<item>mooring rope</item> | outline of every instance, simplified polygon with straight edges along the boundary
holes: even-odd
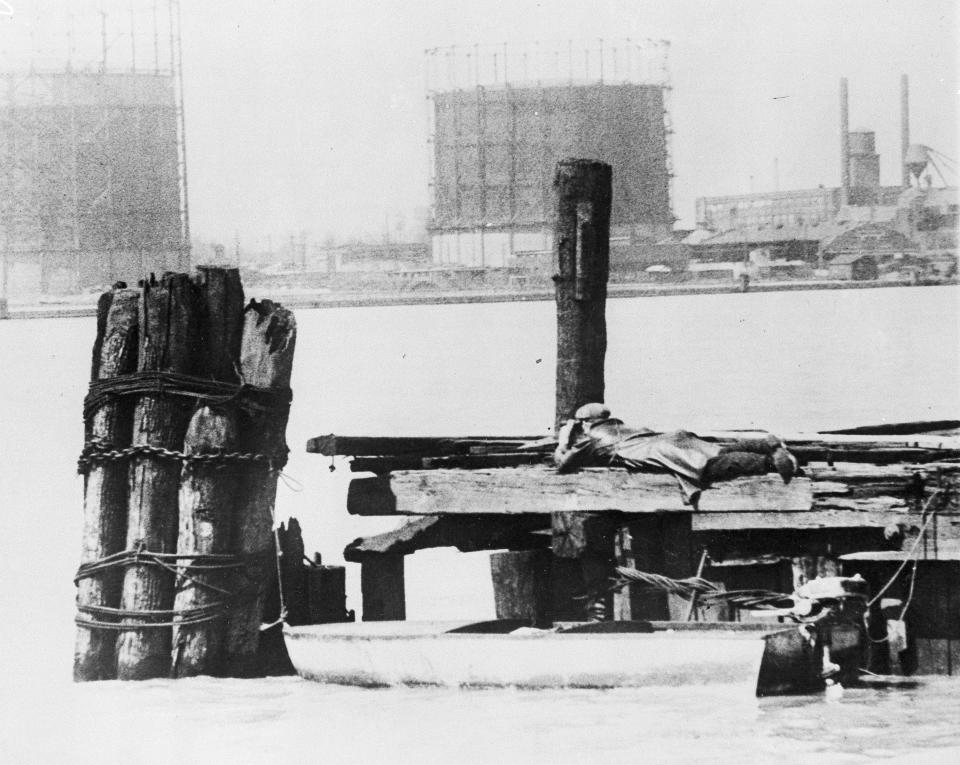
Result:
[[[616,571],[623,578],[613,583],[611,589],[618,590],[630,583],[637,583],[689,599],[697,595],[703,605],[711,605],[721,603],[729,603],[740,607],[770,609],[784,607],[788,602],[792,602],[789,595],[781,592],[760,589],[726,591],[718,584],[700,577],[677,579],[658,574],[625,567],[617,567]]]
[[[690,598],[694,593],[703,594],[719,591],[719,586],[701,577],[692,577],[684,579],[674,579],[661,574],[642,571],[627,567],[617,567],[616,570],[619,575],[630,582],[638,583],[686,598]]]
[[[269,553],[243,555],[231,554],[197,553],[165,553],[155,552],[140,548],[125,550],[97,560],[80,565],[74,578],[75,586],[82,579],[89,578],[98,573],[113,568],[135,565],[153,565],[170,571],[177,574],[189,572],[209,572],[239,570],[243,573],[258,561],[266,557]],[[191,560],[188,564],[176,563],[183,560]],[[177,565],[169,565],[171,560]]]
[[[78,625],[94,628],[121,631],[196,625],[224,618],[230,614],[232,607],[244,600],[238,597],[233,599],[216,602],[188,609],[138,610],[122,609],[103,606],[77,604],[77,608],[80,613],[74,618]],[[107,616],[128,621],[104,621]],[[142,621],[142,619],[161,618],[165,621]],[[80,614],[89,614],[95,618],[85,618]]]
[[[103,405],[120,397],[144,395],[185,398],[197,404],[221,408],[231,406],[255,415],[273,414],[286,416],[292,400],[292,392],[289,387],[273,387],[267,388],[245,384],[228,383],[179,373],[156,371],[142,371],[126,375],[92,381],[84,401],[83,416],[88,427],[96,413]],[[86,441],[78,461],[78,473],[85,474],[93,466],[145,456],[191,464],[206,464],[221,469],[233,464],[264,465],[270,471],[280,471],[286,464],[288,450],[283,449],[273,454],[262,454],[220,450],[196,454],[145,444],[119,447],[96,438],[91,438]]]
[[[150,395],[162,397],[170,396],[189,399],[200,404],[218,406],[235,405],[252,413],[286,413],[293,398],[289,387],[273,387],[267,388],[244,384],[229,383],[178,373],[159,371],[141,371],[125,375],[92,381],[84,401],[83,418],[88,422],[102,405],[119,397]]]
[[[96,629],[124,630],[195,625],[227,617],[235,605],[249,602],[255,598],[255,593],[249,588],[240,592],[234,592],[194,577],[190,573],[208,573],[236,571],[249,578],[249,569],[270,553],[243,555],[208,553],[163,553],[138,548],[119,552],[80,566],[74,578],[74,584],[107,570],[135,565],[145,565],[158,567],[194,584],[222,595],[225,599],[188,609],[132,610],[89,604],[77,604],[79,613],[74,619],[78,625]],[[148,619],[148,621],[120,622],[115,619]],[[82,615],[87,614],[94,618],[87,618]],[[153,621],[160,618],[164,621]]]
[[[919,544],[923,540],[926,529],[940,508],[934,508],[929,514],[923,523],[906,557],[888,581],[867,604],[868,608],[873,606],[893,584],[912,559],[915,563],[918,556]],[[947,496],[943,489],[938,488],[933,491],[921,510],[921,516],[926,513],[935,498],[939,495]],[[905,605],[903,613],[907,610]]]

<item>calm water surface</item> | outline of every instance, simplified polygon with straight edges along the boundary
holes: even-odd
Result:
[[[74,472],[83,434],[80,416],[94,331],[94,319],[0,322],[2,465],[0,469],[0,591],[3,601],[0,713],[0,754],[5,762],[269,762],[299,758],[332,762],[604,762],[612,759],[657,762],[960,762],[960,681],[924,678],[916,688],[848,690],[839,701],[813,696],[785,699],[741,698],[731,690],[678,688],[607,692],[448,691],[415,689],[376,691],[321,686],[292,679],[71,684],[73,584],[79,545],[82,481]],[[665,428],[759,427],[780,432],[960,416],[960,290],[947,288],[781,293],[617,300],[608,304],[607,402],[626,422]],[[303,522],[308,546],[333,564],[352,538],[394,526],[390,519],[348,518],[344,506],[348,469],[302,450],[307,438],[324,433],[400,435],[544,434],[552,421],[555,329],[552,303],[511,304],[301,311],[290,428],[291,459],[278,500],[280,518],[295,515]],[[408,615],[412,619],[490,617],[493,611],[486,554],[460,555],[441,550],[419,553],[407,562]],[[348,568],[350,606],[359,606],[358,570]]]

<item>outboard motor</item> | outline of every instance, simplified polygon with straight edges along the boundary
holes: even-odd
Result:
[[[804,612],[817,615],[800,625],[816,632],[809,637],[819,643],[823,651],[823,676],[828,685],[837,682],[846,684],[856,679],[860,668],[867,665],[869,645],[866,623],[868,609],[869,587],[867,582],[858,574],[852,577],[825,577],[810,580],[796,590],[794,611],[800,619],[804,621]]]

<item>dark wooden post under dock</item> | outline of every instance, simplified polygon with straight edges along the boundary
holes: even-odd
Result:
[[[399,554],[386,554],[367,557],[361,564],[362,621],[406,620],[405,599],[404,556]]]

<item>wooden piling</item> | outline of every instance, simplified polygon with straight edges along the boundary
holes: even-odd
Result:
[[[555,230],[558,272],[554,277],[557,309],[557,355],[555,425],[557,430],[583,404],[604,401],[604,371],[606,344],[605,308],[609,270],[609,225],[612,194],[612,171],[609,165],[593,160],[567,159],[558,163],[554,184],[557,193],[558,215]],[[555,612],[561,618],[606,618],[613,603],[602,599],[583,599],[584,595],[602,586],[606,571],[612,572],[613,552],[612,528],[583,513],[555,513],[552,518],[553,535]],[[562,572],[571,567],[568,560],[580,560],[580,576],[563,576]]]
[[[346,571],[344,566],[321,565],[319,556],[315,556],[315,563],[305,567],[307,578],[307,609],[308,623],[312,624],[341,622],[350,620],[346,604]]]
[[[281,523],[278,530],[277,538],[279,542],[279,573],[286,611],[286,623],[297,626],[310,623],[308,604],[308,580],[305,564],[306,553],[301,527],[297,518],[290,517],[286,524]]]
[[[186,274],[166,274],[159,284],[145,283],[141,295],[138,369],[191,374],[195,369],[196,339],[194,332],[197,309],[195,286]],[[127,549],[166,555],[175,553],[178,531],[177,501],[180,473],[180,462],[153,454],[136,456],[131,464],[127,537]],[[142,616],[124,619],[130,627],[120,633],[117,642],[117,665],[119,679],[143,679],[167,676],[169,671],[171,631],[169,627],[143,626]],[[151,392],[140,396],[135,405],[132,443],[179,452],[182,448],[191,408],[183,399]],[[134,562],[125,571],[121,607],[126,611],[169,611],[173,605],[174,574],[156,565]]]
[[[170,673],[172,677],[220,673],[227,611],[232,608],[234,577],[225,574],[229,569],[205,568],[224,564],[223,556],[233,552],[233,522],[238,466],[221,462],[187,462],[182,467],[179,497],[178,574],[174,602],[175,610]],[[237,382],[244,301],[239,272],[235,269],[200,267],[197,274],[198,302],[197,332],[200,349],[196,372],[199,377],[227,383]],[[239,427],[236,401],[218,407],[202,406],[192,415],[182,448],[186,456],[236,452],[239,446]]]
[[[200,570],[202,566],[215,566],[223,560],[215,557],[231,553],[231,529],[236,472],[223,465],[187,462],[183,467],[179,496],[179,533],[177,545],[178,557],[177,566],[179,571],[174,602],[175,611],[172,644],[171,678],[218,673],[223,639],[225,611],[230,605],[232,579],[221,569]],[[238,440],[236,417],[233,413],[204,406],[197,410],[191,418],[184,441],[184,452],[187,456],[236,451]]]
[[[239,382],[240,376],[239,363],[243,331],[244,293],[238,269],[207,266],[198,266],[195,279],[200,293],[198,324],[198,334],[203,347],[198,372],[201,376],[224,382]]]
[[[552,595],[550,582],[551,566],[551,554],[549,550],[540,549],[492,553],[490,557],[491,571],[494,588],[496,619],[521,619],[529,621],[531,627],[547,628],[553,620],[552,609]]]
[[[582,404],[604,401],[604,369],[607,340],[606,335],[605,308],[609,270],[609,225],[612,194],[612,171],[608,164],[591,160],[567,159],[558,163],[554,184],[557,192],[558,216],[555,229],[558,257],[558,272],[555,276],[557,315],[556,423],[558,429]]]
[[[251,468],[242,482],[234,523],[234,551],[248,559],[243,580],[236,585],[242,598],[228,620],[225,651],[226,673],[238,676],[249,676],[258,673],[257,653],[267,585],[272,579],[271,572],[275,570],[274,511],[279,470],[287,452],[285,433],[288,417],[288,411],[266,410],[257,415],[245,415],[241,428],[242,436],[241,448],[244,452],[266,455],[277,460],[273,470],[263,466]],[[251,301],[244,311],[240,358],[240,370],[243,383],[264,388],[289,389],[296,341],[296,323],[292,312],[266,299],[262,302]]]
[[[406,620],[405,600],[404,555],[386,554],[366,557],[361,564],[362,621],[377,621]]]
[[[119,461],[90,464],[85,475],[81,568],[122,551],[125,543],[127,520],[127,463]],[[133,372],[137,365],[139,291],[120,288],[103,294],[98,305],[97,334],[93,354],[91,380],[107,380]],[[115,661],[116,632],[111,629],[99,629],[78,624],[74,661],[74,679],[78,681],[109,679],[116,676]],[[101,443],[105,448],[122,449],[130,444],[133,408],[127,400],[112,398],[102,402],[87,424],[86,443]],[[82,576],[78,581],[77,603],[80,608],[89,607],[117,608],[120,604],[121,570],[114,568]],[[92,621],[81,610],[80,621]]]

